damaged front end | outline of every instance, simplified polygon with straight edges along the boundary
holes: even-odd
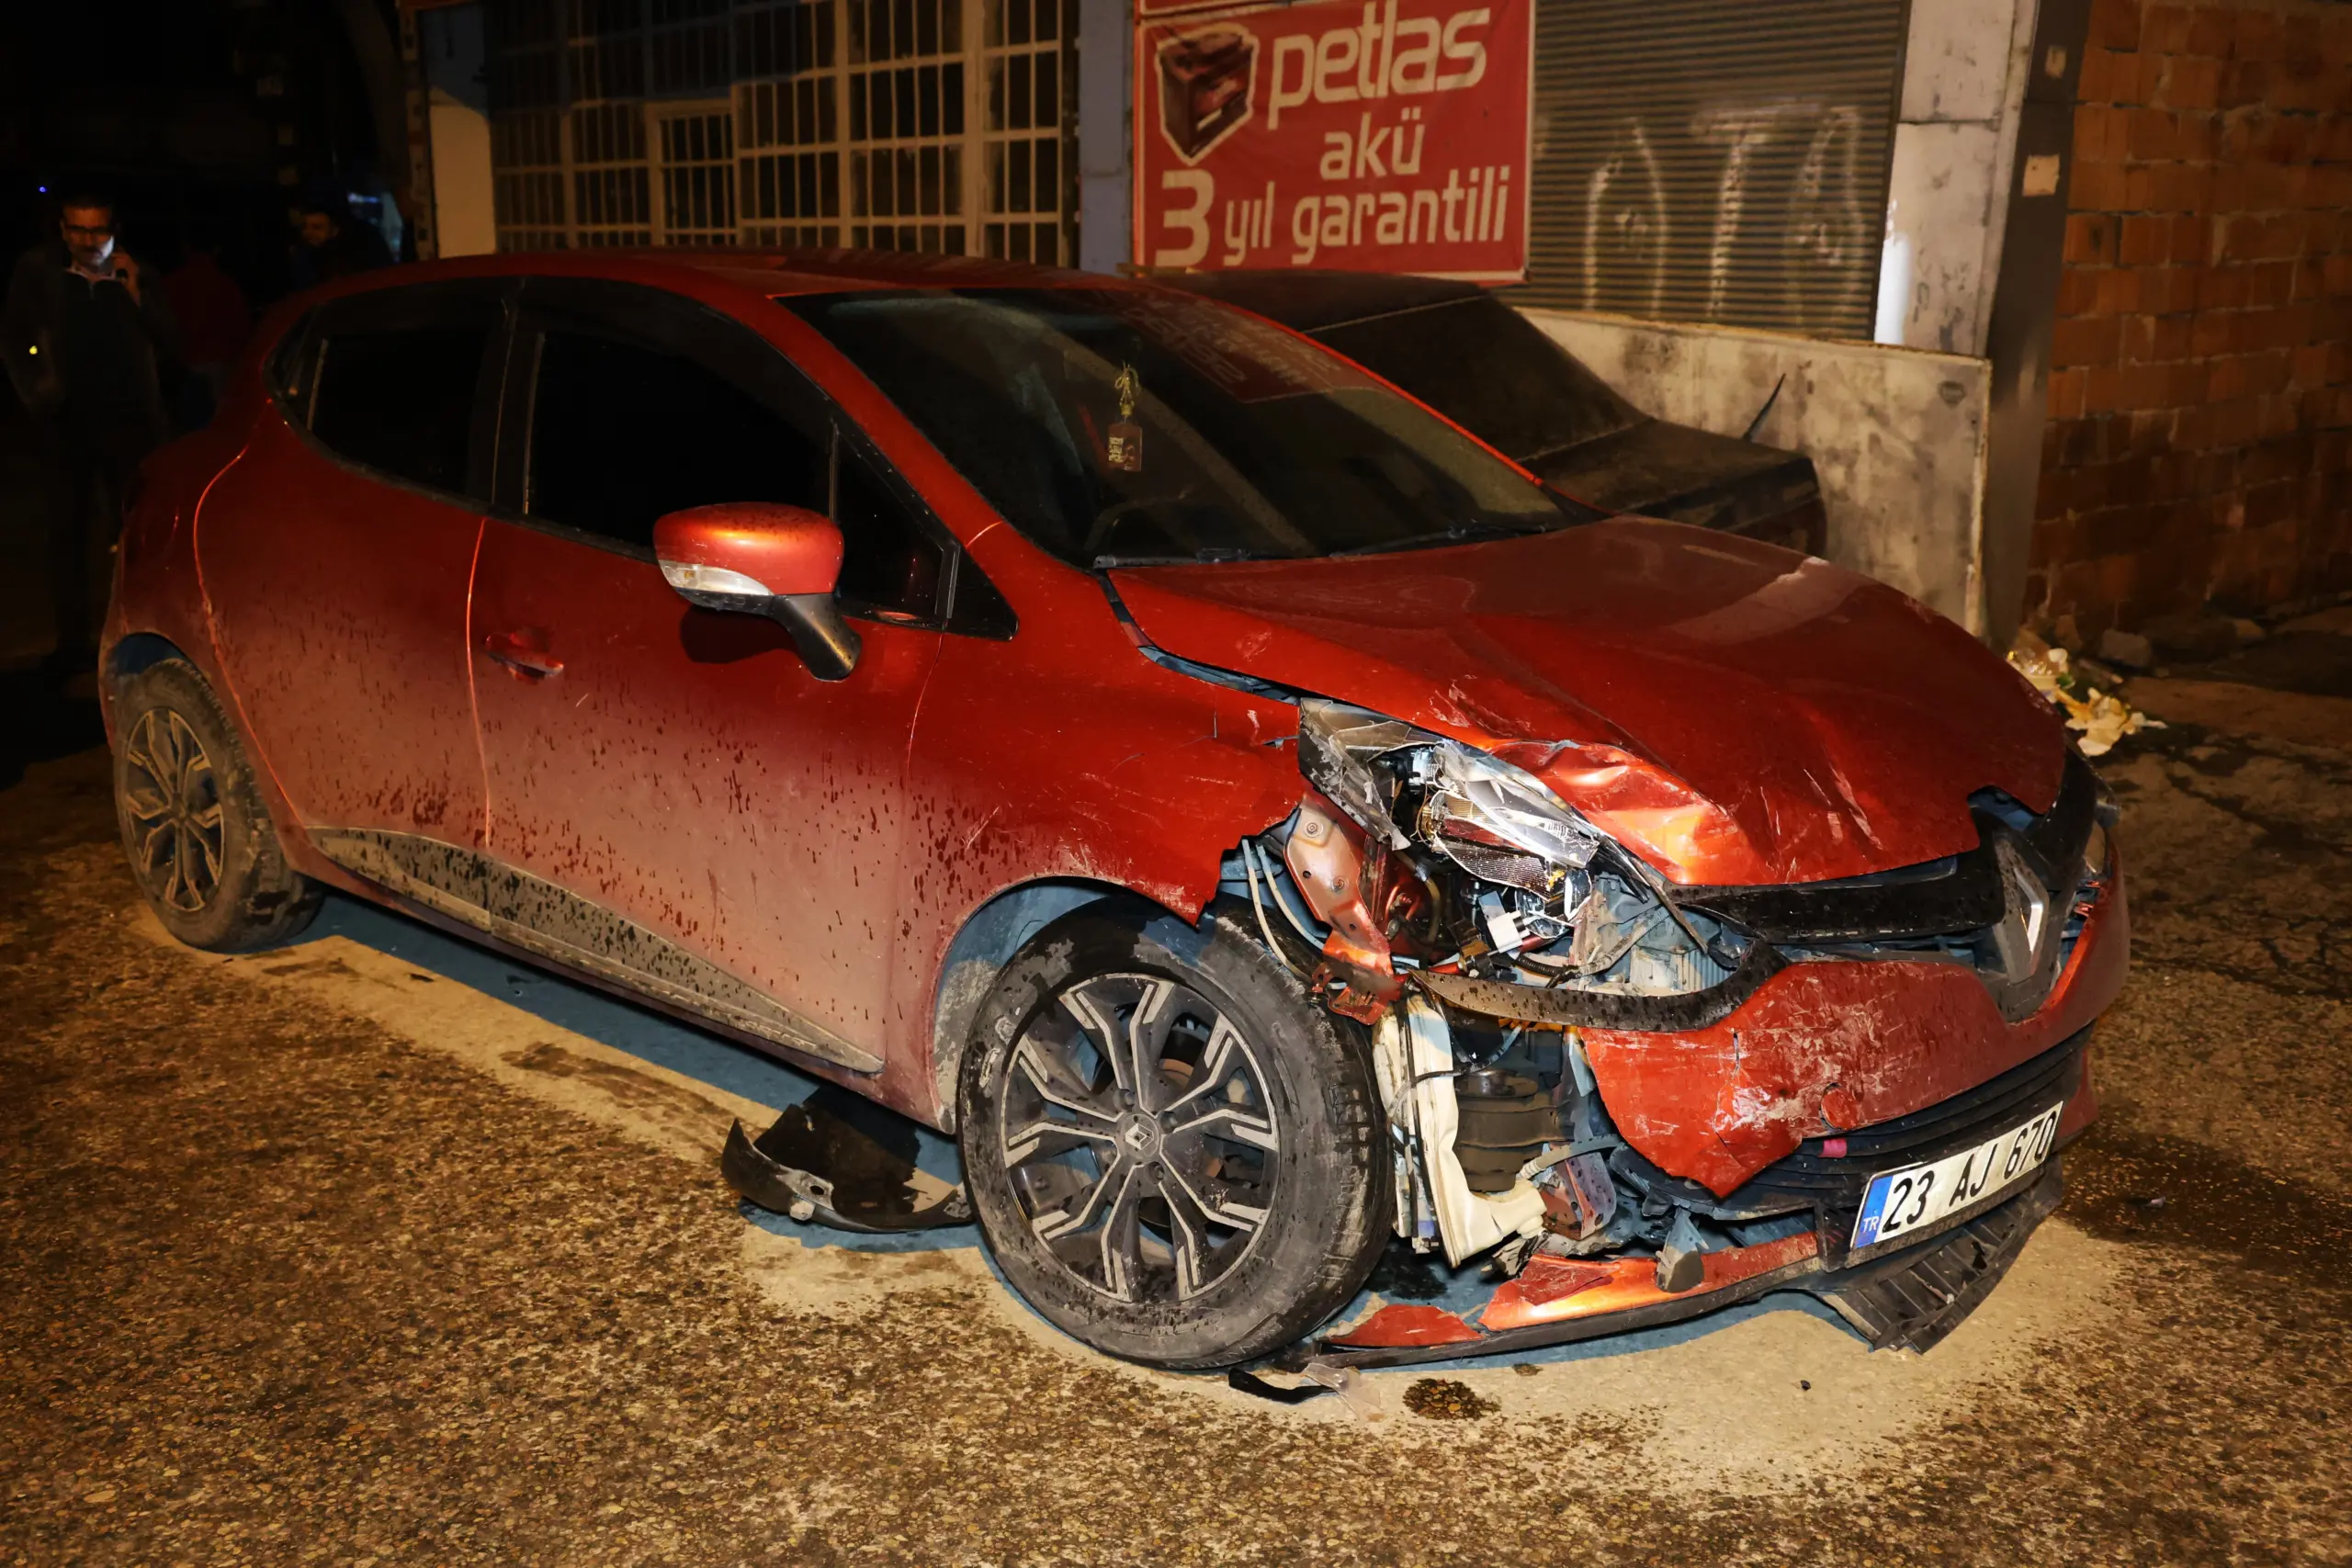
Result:
[[[1368,1366],[1516,1350],[1672,1322],[1782,1288],[1819,1294],[1875,1346],[1928,1349],[1980,1303],[2063,1191],[2057,1154],[2096,1113],[2085,1058],[2089,1024],[2120,985],[2126,919],[2107,804],[2087,767],[2072,756],[2057,802],[2039,815],[1993,790],[1971,798],[1981,843],[1968,853],[1882,875],[1767,888],[1678,887],[1531,772],[1446,739],[1344,704],[1302,701],[1299,763],[1310,787],[1294,816],[1227,861],[1227,884],[1324,1007],[1367,1026],[1391,1137],[1396,1235],[1456,1266],[1484,1256],[1499,1285],[1478,1313],[1387,1305],[1291,1359]]]

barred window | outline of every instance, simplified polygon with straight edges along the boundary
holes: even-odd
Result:
[[[766,246],[873,246],[1068,263],[1075,254],[1073,0],[503,0],[491,10],[493,157],[502,246],[745,243]]]

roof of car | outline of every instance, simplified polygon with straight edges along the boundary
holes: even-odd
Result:
[[[320,299],[443,279],[526,276],[606,277],[657,286],[684,270],[760,295],[776,297],[909,288],[1135,288],[1126,278],[990,258],[844,249],[771,250],[717,248],[622,248],[481,254],[379,269],[332,282],[286,303],[295,312]]]
[[[704,248],[621,248],[479,255],[377,270],[326,287],[322,296],[365,291],[441,276],[628,276],[688,269],[769,296],[808,295],[865,288],[1127,288],[1163,285],[1236,305],[1305,332],[1482,296],[1479,286],[1456,280],[1305,269],[1115,276],[989,257],[877,250],[707,247]]]
[[[649,252],[649,258],[677,258],[718,271],[773,273],[790,286],[776,292],[815,292],[838,288],[846,283],[883,287],[1097,287],[1123,280],[1094,274],[996,258],[922,253],[842,249],[797,249],[769,252]]]
[[[718,276],[775,294],[822,292],[845,288],[1101,286],[1124,282],[1121,278],[994,258],[909,252],[844,249],[669,248],[665,247],[523,253],[466,259],[449,265],[472,273],[577,276],[682,267]],[[417,271],[413,267],[368,275],[385,284]]]
[[[1158,276],[1156,280],[1249,310],[1302,332],[1313,333],[1371,318],[1477,298],[1485,292],[1476,283],[1419,276],[1302,269],[1195,273]]]

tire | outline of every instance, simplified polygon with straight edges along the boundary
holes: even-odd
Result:
[[[191,665],[169,659],[130,676],[119,688],[114,778],[119,826],[134,878],[161,922],[180,942],[207,951],[237,953],[290,942],[311,922],[321,902],[318,886],[291,870],[258,793],[247,756],[209,687]]]
[[[1114,901],[1082,908],[1048,925],[1004,969],[979,1010],[961,1069],[961,1139],[967,1190],[989,1248],[1004,1277],[1038,1313],[1074,1337],[1114,1357],[1175,1370],[1235,1366],[1292,1344],[1339,1311],[1367,1278],[1389,1230],[1390,1184],[1374,1162],[1387,1158],[1380,1103],[1363,1036],[1309,1004],[1300,984],[1223,905],[1197,929],[1157,909]],[[1108,1047],[1141,1044],[1146,1070],[1136,1074]]]

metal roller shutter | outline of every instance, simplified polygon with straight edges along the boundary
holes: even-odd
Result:
[[[1713,321],[1860,339],[1871,335],[1907,13],[1906,0],[1538,0],[1530,283],[1510,294],[1514,303],[1615,311],[1657,319]]]

